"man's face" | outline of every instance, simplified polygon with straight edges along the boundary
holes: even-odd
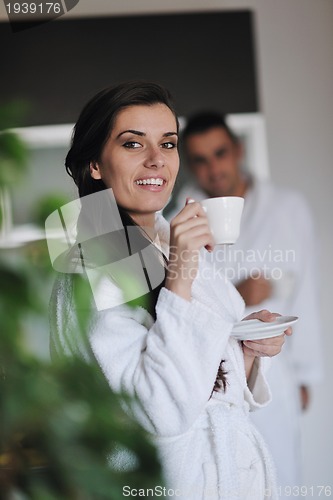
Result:
[[[241,181],[241,177],[239,165],[242,155],[241,145],[234,143],[226,131],[221,127],[215,127],[204,132],[191,135],[186,139],[185,148],[189,165],[199,185],[210,197],[225,196],[230,196],[234,195]]]

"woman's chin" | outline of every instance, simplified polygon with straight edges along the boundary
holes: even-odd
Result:
[[[140,211],[155,212],[157,212],[161,210],[165,207],[169,200],[170,196],[163,193],[163,195],[146,198],[143,203],[141,203],[139,207]]]

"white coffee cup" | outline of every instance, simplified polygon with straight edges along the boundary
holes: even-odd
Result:
[[[200,202],[205,211],[206,212],[210,228],[214,238],[215,244],[232,244],[236,242],[239,236],[241,219],[244,203],[244,198],[240,197],[229,196],[225,197],[220,197],[205,199]]]

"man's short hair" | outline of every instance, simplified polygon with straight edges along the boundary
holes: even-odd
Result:
[[[239,140],[237,136],[230,128],[226,122],[225,115],[215,112],[208,111],[204,111],[191,116],[188,120],[182,134],[183,144],[186,140],[191,135],[203,133],[213,128],[219,127],[225,130],[229,136],[233,143],[238,144]]]

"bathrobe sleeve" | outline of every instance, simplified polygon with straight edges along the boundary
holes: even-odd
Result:
[[[210,396],[215,380],[218,368],[227,344],[233,324],[198,302],[189,302],[162,287],[156,306],[156,321],[149,328],[145,323],[148,313],[142,308],[130,308],[126,303],[97,313],[91,329],[90,338],[92,349],[112,389],[116,391],[123,391],[135,397],[138,403],[135,407],[136,416],[147,430],[159,436],[173,436],[186,432],[205,406]]]
[[[194,281],[192,289],[193,301],[198,305],[203,304],[209,309],[233,324],[241,320],[244,316],[244,302],[239,293],[231,282],[224,276],[222,272],[216,272],[213,260],[209,260],[209,255],[202,252],[203,257],[200,261],[199,270],[199,277]],[[243,353],[241,343],[232,338],[229,341],[228,351],[232,354],[239,373],[239,378],[242,382],[244,399],[251,412],[267,405],[271,400],[271,394],[267,380],[265,375],[271,363],[271,358],[256,358],[252,369],[250,378],[247,383],[246,378]],[[229,387],[227,392],[238,389]]]
[[[254,411],[261,408],[266,406],[270,402],[272,398],[270,389],[265,375],[271,363],[271,358],[262,357],[264,358],[257,357],[254,362],[250,376],[245,391],[244,397],[247,402],[249,406],[250,411]]]

